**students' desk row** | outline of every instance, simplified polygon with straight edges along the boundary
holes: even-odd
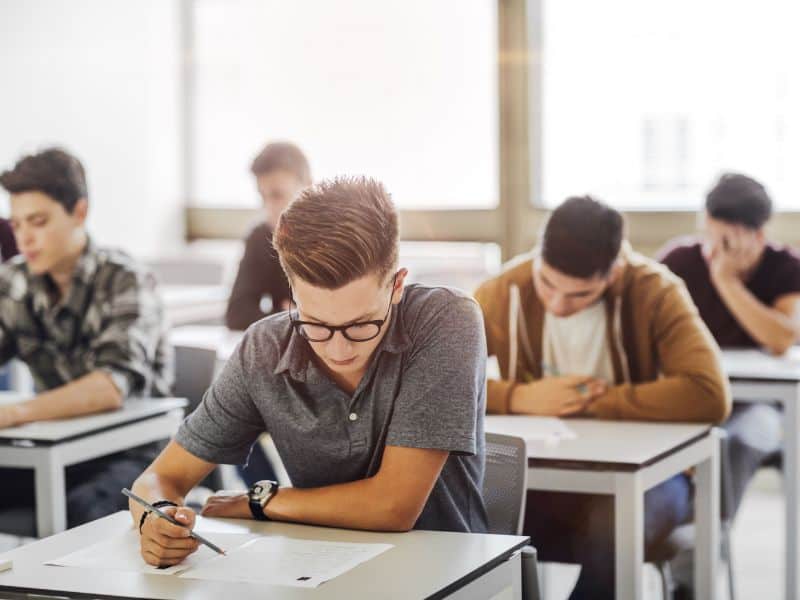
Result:
[[[38,537],[44,537],[66,529],[65,467],[155,441],[169,439],[180,425],[186,400],[177,398],[157,399],[128,399],[120,410],[78,418],[28,424],[20,427],[0,429],[0,467],[31,468],[35,473],[36,518]],[[21,399],[16,394],[1,394],[0,402],[7,403]]]
[[[37,593],[69,598],[79,597],[217,600],[224,597],[240,600],[269,598],[306,599],[378,598],[404,600],[409,598],[496,599],[521,600],[521,570],[519,550],[529,542],[528,537],[422,531],[395,534],[355,531],[291,524],[225,520],[227,525],[234,523],[251,532],[322,541],[393,544],[393,548],[316,588],[255,585],[241,582],[201,581],[170,576],[48,566],[42,564],[131,529],[131,518],[128,512],[120,512],[113,515],[0,555],[13,561],[13,569],[0,574],[0,592]]]
[[[570,419],[567,426],[576,434],[575,438],[549,442],[529,439],[530,432],[535,429],[536,417],[512,416],[489,416],[486,420],[486,431],[518,436],[527,440],[528,466],[528,489],[612,495],[615,503],[615,562],[618,599],[633,600],[643,598],[644,494],[648,489],[692,467],[696,468],[695,520],[697,533],[695,572],[697,598],[714,598],[718,559],[719,515],[719,477],[718,440],[710,425],[649,423]],[[526,510],[535,510],[536,506],[528,506]]]
[[[174,325],[182,325],[221,319],[225,313],[230,289],[225,286],[219,285],[161,285],[159,289],[169,322]]]
[[[727,350],[722,353],[723,366],[730,379],[734,399],[763,402],[780,402],[784,412],[784,446],[783,469],[786,509],[785,599],[790,600],[800,600],[800,580],[798,573],[800,566],[800,348],[794,347],[783,357],[774,357],[758,350]]]

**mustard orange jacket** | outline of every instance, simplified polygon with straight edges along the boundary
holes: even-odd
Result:
[[[728,417],[731,405],[730,389],[721,367],[718,347],[700,317],[682,281],[661,265],[625,247],[622,254],[625,263],[621,274],[604,294],[607,313],[607,341],[611,351],[615,380],[607,393],[592,404],[584,416],[612,419],[720,423]],[[542,378],[542,339],[545,310],[536,293],[533,280],[533,253],[513,260],[500,275],[482,284],[475,295],[483,311],[489,356],[497,356],[501,378],[488,381],[487,409],[488,413],[508,413],[510,396],[515,384]]]

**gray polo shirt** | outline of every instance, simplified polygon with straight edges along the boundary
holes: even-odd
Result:
[[[247,459],[251,446],[262,432],[269,431],[295,488],[318,487],[368,478],[378,471],[385,445],[444,450],[451,452],[414,528],[474,532],[486,532],[486,516],[481,494],[484,473],[485,339],[481,312],[475,300],[456,290],[415,284],[407,287],[400,305],[394,306],[386,335],[377,348],[364,377],[352,395],[343,391],[317,365],[307,341],[293,332],[287,312],[268,317],[252,325],[195,412],[182,423],[175,440],[193,455],[213,463],[241,464]]]

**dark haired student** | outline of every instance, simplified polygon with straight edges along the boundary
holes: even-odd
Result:
[[[0,429],[30,422],[91,414],[119,407],[126,396],[167,396],[171,382],[171,366],[164,331],[162,308],[150,277],[125,253],[93,245],[84,226],[89,206],[84,170],[77,158],[60,149],[51,149],[21,158],[12,169],[0,174],[0,185],[10,194],[11,222],[20,254],[0,267],[0,364],[16,357],[26,363],[34,379],[36,395],[28,401],[0,406]],[[125,506],[118,489],[130,484],[159,450],[154,444],[104,457],[66,469],[67,498],[67,520],[70,527],[108,514]],[[0,508],[34,504],[33,476],[29,470],[0,469]]]
[[[789,248],[769,241],[764,229],[772,213],[771,198],[762,184],[742,174],[729,173],[721,176],[706,196],[704,220],[704,235],[700,238],[682,238],[669,244],[660,260],[683,279],[702,317],[720,346],[724,348],[746,347],[763,348],[771,353],[782,354],[800,339],[800,257]],[[763,403],[752,404],[736,401],[730,420],[724,424],[730,444],[731,481],[737,509],[751,479],[762,464],[781,451],[781,414],[776,406]],[[687,589],[691,582],[679,572]]]
[[[719,423],[727,417],[730,405],[727,385],[719,365],[716,346],[680,280],[663,267],[633,252],[623,240],[623,222],[621,214],[596,199],[587,196],[569,198],[553,212],[544,230],[540,246],[531,255],[514,260],[499,276],[484,283],[475,294],[484,312],[489,355],[497,356],[502,378],[488,381],[488,411],[494,413],[595,417],[605,419]],[[545,561],[581,563],[583,569],[570,598],[613,598],[615,589],[613,551],[613,500],[607,496],[529,491],[524,526]],[[689,478],[681,473],[645,493],[645,553],[692,516],[692,488]]]
[[[254,177],[264,212],[264,220],[250,231],[245,240],[245,248],[231,293],[225,317],[227,327],[236,330],[243,330],[256,321],[264,317],[287,309],[289,302],[289,284],[279,262],[272,240],[279,216],[300,191],[311,184],[311,170],[307,159],[298,146],[288,142],[272,142],[264,147],[252,162],[250,170]]]
[[[286,310],[289,305],[289,283],[279,262],[277,253],[273,245],[273,236],[280,214],[299,193],[312,182],[310,166],[306,157],[299,147],[289,142],[279,142],[268,143],[253,160],[250,168],[262,203],[264,220],[253,228],[246,237],[244,251],[230,295],[225,317],[226,327],[235,330],[245,330],[252,324],[266,316]],[[237,466],[237,471],[249,486],[259,480],[276,478],[274,468],[260,445],[256,444],[252,448],[247,464]]]

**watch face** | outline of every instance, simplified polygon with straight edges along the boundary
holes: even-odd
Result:
[[[251,492],[250,494],[251,498],[257,501],[261,501],[265,500],[272,490],[274,484],[270,481],[259,481],[254,484],[251,488]]]

